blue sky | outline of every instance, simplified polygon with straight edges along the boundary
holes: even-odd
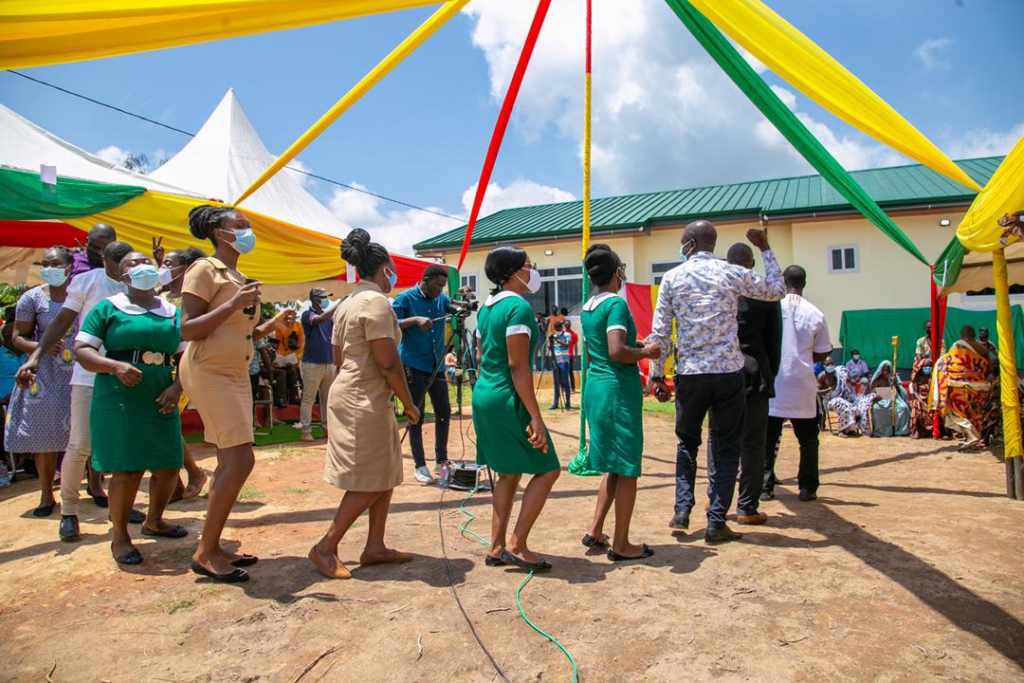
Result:
[[[696,186],[808,172],[806,168],[705,55],[661,0],[595,0],[595,196]],[[462,216],[476,180],[511,67],[536,4],[523,0],[475,0],[303,153],[300,160],[316,173],[407,201]],[[954,158],[1004,152],[1024,133],[1024,111],[1018,106],[1024,86],[1018,47],[1006,38],[1024,20],[1024,3],[1012,0],[770,0],[770,5],[838,59]],[[103,60],[28,70],[32,75],[187,130],[197,131],[229,87],[233,87],[268,148],[277,153],[289,144],[433,10],[428,8],[314,27]],[[496,170],[486,210],[581,196],[582,0],[555,0]],[[0,102],[91,153],[110,147],[157,156],[159,149],[173,155],[188,138],[1,73]],[[308,188],[350,224],[369,228],[398,248],[458,223],[388,204],[313,181]],[[769,80],[849,169],[900,163],[900,157],[847,127],[768,73]]]

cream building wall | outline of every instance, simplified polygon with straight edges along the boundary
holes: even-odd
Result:
[[[769,241],[782,268],[795,263],[804,267],[808,275],[807,299],[820,308],[826,316],[834,345],[838,346],[841,317],[845,309],[929,307],[929,267],[913,258],[867,220],[851,216],[838,218],[769,221]],[[593,240],[609,244],[627,264],[627,276],[632,283],[652,284],[651,264],[678,261],[682,225],[652,228],[649,232],[633,231],[612,235],[598,235]],[[930,262],[936,259],[952,238],[965,210],[960,208],[890,215]],[[581,255],[579,237],[568,239],[521,243],[539,268],[580,266]],[[719,236],[716,254],[722,258],[733,243],[746,242],[745,233],[757,222],[717,222]],[[491,286],[485,279],[483,264],[491,246],[471,249],[461,271],[463,275],[476,275],[481,298],[485,297]],[[858,264],[856,272],[830,273],[830,247],[853,246],[857,248]],[[961,306],[958,297],[951,297],[950,305]],[[757,270],[763,274],[761,259],[757,258]],[[942,219],[950,220],[948,226],[939,225]]]

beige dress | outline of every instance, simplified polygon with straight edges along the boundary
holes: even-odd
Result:
[[[203,420],[205,440],[223,449],[253,442],[253,408],[248,366],[253,352],[252,334],[256,318],[237,309],[218,327],[205,338],[190,342],[182,358],[179,374],[185,392]],[[197,261],[185,272],[182,293],[194,295],[208,303],[211,311],[230,300],[245,283],[245,276],[229,268],[217,258],[209,257]]]
[[[343,348],[343,363],[330,389],[327,413],[329,436],[324,477],[325,481],[345,491],[373,492],[390,490],[402,482],[403,473],[400,437],[391,399],[392,392],[373,356],[370,341],[391,338],[397,345],[402,336],[397,318],[389,302],[376,285],[362,281],[348,298],[339,305],[334,315],[333,345]]]

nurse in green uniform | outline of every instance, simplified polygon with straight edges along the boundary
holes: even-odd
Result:
[[[492,251],[485,261],[485,274],[496,286],[478,314],[480,373],[472,396],[473,420],[477,435],[477,461],[499,475],[493,496],[492,545],[486,559],[487,566],[514,565],[536,571],[549,571],[552,565],[528,548],[528,537],[560,472],[560,464],[543,420],[534,390],[531,363],[537,344],[542,341],[533,311],[522,295],[540,290],[540,278],[524,250],[503,245]],[[506,536],[514,498],[523,474],[534,475],[526,486],[517,523],[506,545]]]
[[[637,560],[651,556],[654,551],[644,544],[636,545],[629,541],[629,531],[634,505],[644,442],[642,418],[643,390],[637,361],[660,357],[660,348],[655,342],[636,347],[636,326],[625,300],[616,294],[625,283],[625,267],[617,254],[604,244],[594,244],[586,252],[584,265],[597,293],[584,304],[581,317],[589,362],[587,378],[583,392],[583,405],[590,431],[588,454],[590,470],[604,472],[592,525],[582,541],[585,547],[607,547],[609,539],[603,532],[604,521],[614,501],[615,507],[615,531],[607,555],[613,561]]]
[[[122,279],[128,286],[127,294],[118,294],[99,303],[86,318],[76,338],[75,353],[79,364],[97,375],[89,418],[92,437],[92,465],[97,471],[112,474],[108,492],[110,517],[113,525],[112,555],[119,564],[136,565],[144,561],[128,535],[128,520],[144,471],[152,471],[148,512],[141,531],[142,535],[181,538],[188,534],[184,528],[166,523],[162,517],[183,463],[178,405],[182,385],[173,377],[171,360],[183,351],[177,307],[154,294],[159,274],[150,256],[133,251],[120,262]]]

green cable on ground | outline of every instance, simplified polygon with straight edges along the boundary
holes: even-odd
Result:
[[[520,593],[526,585],[534,576],[534,572],[531,570],[518,587],[516,591],[516,605],[520,614],[527,625],[554,644],[567,658],[572,666],[573,672],[572,682],[577,683],[578,679],[578,668],[572,656],[562,644],[552,636],[535,625],[526,615],[520,600]]]
[[[531,570],[518,587],[515,594],[516,605],[521,616],[527,625],[555,645],[567,658],[573,669],[572,683],[578,683],[578,668],[574,659],[567,649],[555,638],[538,627],[527,617],[521,603],[520,595],[524,587],[535,575]],[[476,494],[479,488],[479,484],[477,484],[460,506],[460,511],[470,518],[458,526],[460,533],[471,535],[485,545],[491,545],[487,540],[466,528],[469,524],[473,522],[477,517],[465,508],[466,503]]]

